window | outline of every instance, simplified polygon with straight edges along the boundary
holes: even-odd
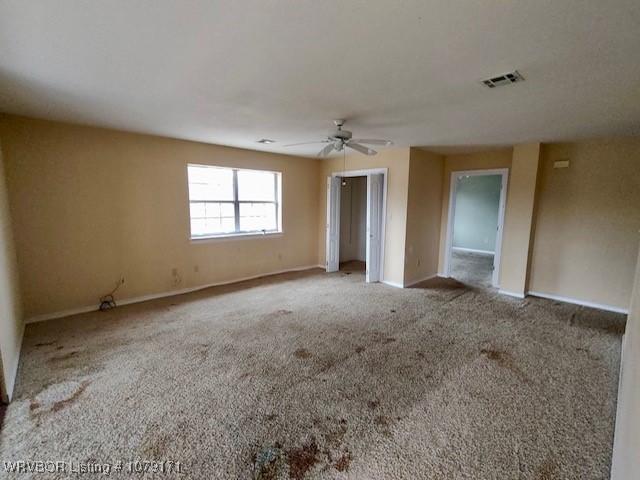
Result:
[[[270,233],[281,232],[281,173],[267,171],[238,169],[189,164],[188,169],[188,177],[191,229],[191,238],[202,238],[237,234]]]

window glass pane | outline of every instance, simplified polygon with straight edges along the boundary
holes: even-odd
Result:
[[[276,230],[277,226],[276,215],[276,207],[275,203],[240,203],[240,231],[259,231],[264,230],[269,231]]]
[[[235,220],[233,203],[205,202],[193,202],[191,205],[191,236],[202,236],[231,233],[235,232]]]
[[[234,204],[232,203],[224,203],[222,204],[221,205],[221,215],[224,217],[229,217],[234,218],[235,213]]]
[[[190,205],[190,215],[192,219],[195,218],[200,218],[205,217],[205,203],[197,202],[191,202]]]
[[[233,216],[231,218],[227,217],[223,217],[221,220],[221,230],[225,232],[235,232],[235,220]]]
[[[268,172],[245,170],[240,170],[237,172],[238,182],[238,199],[241,201],[275,201],[275,174],[272,172]]]
[[[192,219],[191,222],[191,235],[194,236],[200,236],[205,234],[206,230],[206,220],[204,219]]]
[[[189,196],[190,200],[226,200],[233,201],[233,169],[188,165]]]

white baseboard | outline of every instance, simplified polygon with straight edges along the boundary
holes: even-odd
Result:
[[[118,306],[133,304],[166,297],[188,293],[216,286],[226,285],[273,275],[291,272],[307,270],[315,268],[325,269],[324,265],[310,265],[271,272],[263,273],[255,275],[217,282],[176,290],[117,300]],[[98,304],[45,314],[38,315],[28,318],[24,323],[33,323],[60,318],[83,313],[93,312],[98,310]]]
[[[18,349],[16,353],[16,357],[13,366],[12,371],[8,372],[4,387],[0,400],[8,404],[12,400],[20,361],[21,353],[25,330],[25,323],[23,322],[21,330]]]
[[[381,283],[397,288],[404,288],[404,285],[395,282],[384,280],[382,280]]]
[[[498,293],[509,296],[521,299],[525,299],[525,295],[523,293],[507,291],[508,290],[499,290]]]
[[[573,298],[560,296],[541,292],[533,291],[527,291],[528,295],[568,303],[575,304],[592,308],[618,313],[627,314],[630,312],[626,309],[610,305],[596,303]]]
[[[477,249],[473,249],[460,247],[450,247],[455,251],[466,252],[471,253],[475,253],[491,255],[495,255],[495,251],[490,251]]]
[[[430,275],[425,277],[418,280],[412,281],[412,282],[405,285],[405,287],[410,287],[412,286],[423,282],[434,278],[440,275],[436,274],[432,274]]]

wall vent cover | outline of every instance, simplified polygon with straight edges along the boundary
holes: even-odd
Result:
[[[524,77],[517,71],[510,72],[487,79],[483,80],[481,82],[489,88],[493,88],[506,85],[517,82],[524,81]]]

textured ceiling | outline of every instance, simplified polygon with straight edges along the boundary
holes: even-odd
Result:
[[[399,146],[454,147],[512,144],[516,142],[566,140],[596,136],[640,134],[640,2],[636,0],[488,0],[318,1],[298,0],[214,1],[124,0],[94,1],[0,1],[0,111],[269,151],[313,156],[319,147],[283,148],[283,144],[323,138],[331,128],[333,118],[346,118],[354,136],[390,138]],[[527,81],[492,90],[479,83],[480,79],[515,69],[522,73]],[[272,146],[255,143],[263,137],[276,139]]]

